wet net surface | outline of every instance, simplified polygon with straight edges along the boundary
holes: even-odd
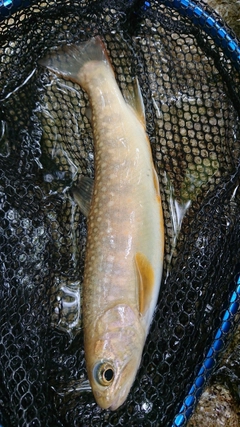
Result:
[[[0,318],[0,423],[4,426],[104,426],[121,425],[166,427],[170,425],[193,381],[218,327],[229,297],[239,257],[239,116],[239,74],[235,66],[207,34],[173,10],[155,0],[150,3],[119,1],[60,1],[31,2],[31,6],[3,20],[0,25],[1,59],[0,221],[1,295]],[[71,195],[71,188],[82,174],[94,177],[94,149],[91,125],[86,113],[88,96],[77,86],[58,78],[40,67],[36,61],[46,55],[47,50],[60,45],[88,40],[95,35],[101,35],[108,50],[118,83],[124,94],[137,75],[143,95],[146,112],[147,130],[159,179],[165,219],[165,257],[164,274],[158,306],[135,383],[125,404],[115,412],[101,411],[87,387],[81,323],[81,295],[86,237],[86,221]]]

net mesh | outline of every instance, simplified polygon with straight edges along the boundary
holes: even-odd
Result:
[[[173,9],[156,0],[150,2],[73,0],[60,1],[46,0],[19,4],[19,9],[1,22],[1,50],[0,219],[1,295],[0,318],[0,423],[4,426],[119,426],[123,425],[140,426],[169,426],[193,382],[219,325],[231,291],[231,285],[239,259],[239,171],[239,71],[209,35]],[[60,45],[88,40],[95,35],[100,35],[106,46],[120,87],[124,95],[137,75],[143,95],[146,113],[147,130],[160,183],[165,225],[165,250],[164,273],[158,307],[144,351],[141,366],[126,403],[115,412],[102,411],[96,404],[86,382],[81,311],[81,295],[86,237],[86,222],[72,196],[71,189],[82,175],[94,176],[94,150],[91,125],[86,113],[88,102],[87,94],[76,85],[65,81],[42,69],[37,62],[50,49]]]

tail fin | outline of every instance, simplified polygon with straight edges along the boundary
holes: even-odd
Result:
[[[39,64],[49,69],[59,76],[63,77],[68,80],[70,80],[82,84],[80,77],[80,71],[83,66],[87,63],[91,61],[99,61],[104,62],[106,66],[112,68],[110,62],[106,49],[100,37],[98,36],[93,38],[86,42],[76,45],[67,45],[50,54],[49,56],[40,60]]]

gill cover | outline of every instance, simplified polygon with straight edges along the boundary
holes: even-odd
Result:
[[[93,326],[93,339],[94,345],[90,345],[86,336],[85,347],[87,369],[93,393],[98,404],[101,408],[115,410],[125,401],[133,382],[140,363],[142,351],[145,339],[145,332],[140,318],[138,309],[133,309],[126,304],[117,304],[106,311],[103,315],[98,318]]]

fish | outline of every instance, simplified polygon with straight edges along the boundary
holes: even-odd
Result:
[[[125,402],[138,371],[146,338],[151,324],[158,298],[162,275],[164,251],[164,222],[158,178],[153,162],[149,139],[146,133],[144,106],[138,80],[134,79],[134,87],[126,102],[119,88],[105,45],[99,35],[83,43],[64,46],[40,61],[40,65],[46,67],[60,77],[78,84],[88,95],[90,104],[94,143],[94,159],[95,177],[93,183],[89,177],[81,177],[73,192],[87,218],[87,237],[83,285],[83,325],[85,358],[87,372],[93,394],[98,405],[103,409],[115,410]]]

